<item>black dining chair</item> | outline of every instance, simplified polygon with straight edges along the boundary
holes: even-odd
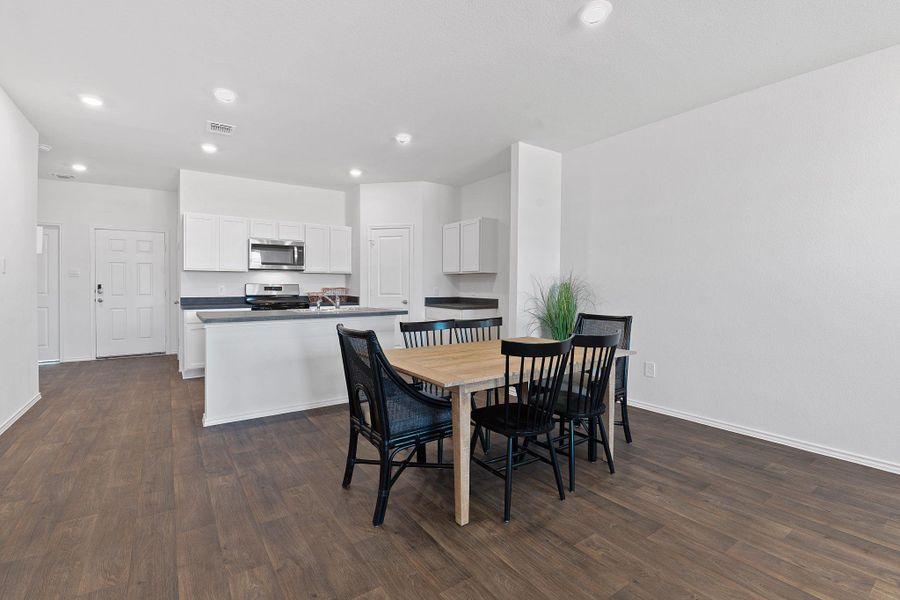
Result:
[[[453,330],[455,323],[454,319],[443,320],[423,321],[415,322],[409,321],[405,322],[401,321],[399,325],[406,348],[416,348],[448,344],[452,344],[454,334]],[[450,395],[445,389],[434,384],[413,378],[413,385],[418,389],[435,396],[443,398],[449,401]],[[443,440],[438,440],[437,446],[438,462],[443,462]],[[418,451],[417,461],[421,463],[426,460],[425,448],[421,447]]]
[[[577,334],[573,336],[568,372],[564,377],[554,411],[559,418],[561,435],[553,442],[562,444],[560,449],[567,451],[568,457],[569,491],[575,491],[575,447],[586,442],[592,442],[595,436],[595,427],[599,430],[610,473],[614,473],[615,469],[605,425],[601,417],[605,410],[605,396],[620,334],[614,333],[605,335],[585,335]],[[580,425],[585,431],[576,431]]]
[[[455,319],[454,331],[457,343],[469,343],[495,340],[500,339],[500,331],[502,324],[502,317],[491,317],[493,318],[470,319]]]
[[[348,392],[350,416],[350,436],[345,470],[342,485],[345,489],[351,484],[355,464],[376,464],[380,466],[377,500],[372,522],[377,527],[383,524],[390,490],[405,467],[452,468],[452,464],[439,463],[414,463],[410,460],[429,442],[441,440],[452,435],[451,406],[446,400],[421,392],[405,381],[388,363],[374,331],[357,331],[338,325],[337,329]],[[379,454],[379,460],[357,458],[358,439],[361,435],[376,447]],[[402,450],[410,450],[409,454],[400,460],[394,460]]]
[[[580,313],[577,318],[575,328],[575,334],[601,335],[615,333],[620,333],[620,338],[618,347],[622,349],[630,349],[630,340],[632,324],[632,316],[611,316]],[[616,425],[623,427],[627,444],[633,442],[628,413],[628,375],[629,361],[628,357],[619,357],[616,362],[615,400],[620,403],[622,419],[616,421]],[[614,432],[609,432],[611,436]]]
[[[502,317],[491,317],[493,318],[469,319],[457,319],[454,323],[454,331],[457,343],[470,343],[486,341],[499,340],[502,323]],[[479,439],[484,453],[489,453],[491,446],[490,432],[484,431],[477,425],[475,432]],[[495,390],[485,390],[485,405],[490,407]],[[472,409],[477,408],[476,399],[476,394],[472,393]]]
[[[472,454],[472,460],[505,481],[504,508],[504,522],[510,521],[513,470],[536,461],[548,462],[553,468],[560,500],[565,500],[565,492],[551,433],[555,425],[554,412],[571,346],[571,339],[556,342],[542,343],[515,342],[507,340],[501,341],[501,352],[505,357],[505,377],[503,391],[499,393],[496,404],[475,409],[472,413],[473,420],[480,427],[507,437],[506,455],[490,459],[481,459]],[[540,436],[545,436],[550,459],[527,447],[529,441],[536,440]],[[495,468],[493,464],[504,461],[504,469]],[[478,438],[473,434],[471,441],[473,448]],[[525,443],[520,447],[518,442],[521,437]]]

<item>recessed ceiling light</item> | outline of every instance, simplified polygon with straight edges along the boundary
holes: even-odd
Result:
[[[103,106],[104,102],[100,97],[92,95],[84,94],[80,94],[79,97],[81,102],[88,106],[96,108]]]
[[[398,133],[395,137],[395,139],[399,144],[404,145],[409,143],[412,139],[411,134],[407,133]]]
[[[79,172],[84,172],[88,169],[85,165],[78,163],[70,165],[72,170],[81,173]]]
[[[44,152],[48,152],[53,149],[52,148],[49,144],[41,143],[38,147],[40,151]]]
[[[359,169],[355,168],[349,171],[349,173],[352,177],[357,178],[361,176],[363,172]]]
[[[209,143],[205,143],[201,145],[201,149],[206,153],[211,154],[217,152],[218,148],[213,144]]]
[[[593,26],[601,24],[607,20],[613,9],[612,4],[607,0],[593,0],[583,7],[579,15],[580,20],[586,25]]]
[[[233,103],[236,99],[236,95],[234,91],[224,88],[216,88],[213,92],[215,98],[219,101],[223,103]]]

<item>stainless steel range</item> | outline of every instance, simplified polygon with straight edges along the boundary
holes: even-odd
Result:
[[[280,310],[309,308],[308,299],[300,294],[299,284],[263,284],[247,283],[245,287],[245,302],[251,306],[251,310]]]

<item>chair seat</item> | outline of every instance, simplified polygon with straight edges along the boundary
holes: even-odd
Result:
[[[561,390],[554,409],[555,414],[570,418],[586,417],[595,416],[605,413],[606,410],[605,403],[601,403],[600,411],[591,411],[590,402],[583,393],[571,392],[567,390]]]
[[[476,424],[505,436],[514,436],[535,435],[545,433],[553,429],[554,425],[552,419],[542,418],[540,411],[530,406],[516,403],[507,405],[501,403],[489,406],[477,408],[472,411],[472,419]],[[535,428],[534,424],[544,421],[539,428]]]

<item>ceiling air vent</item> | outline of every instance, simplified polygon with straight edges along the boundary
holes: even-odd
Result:
[[[211,133],[229,136],[233,135],[235,127],[234,125],[227,124],[219,122],[211,121],[207,121],[207,131]]]
[[[75,180],[76,176],[71,174],[59,173],[50,173],[50,176],[60,180]]]

